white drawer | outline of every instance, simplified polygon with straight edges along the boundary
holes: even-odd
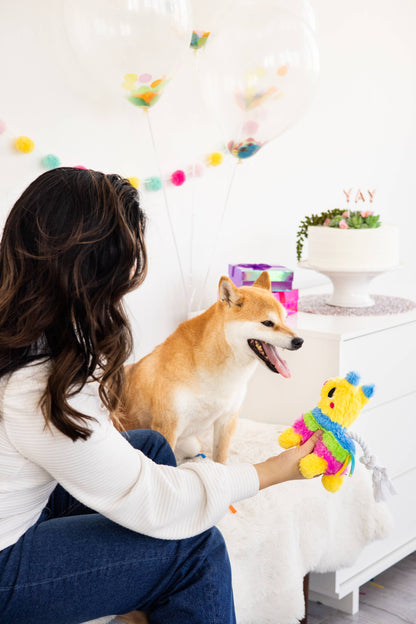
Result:
[[[393,564],[407,554],[412,551],[415,538],[416,516],[416,470],[412,470],[394,480],[394,485],[398,492],[397,496],[390,497],[387,503],[392,513],[393,519],[393,526],[387,537],[381,540],[373,542],[364,548],[354,565],[337,571],[337,580],[340,585],[344,584],[343,595],[351,590],[348,581],[361,571],[369,569],[369,574],[364,583],[377,573],[375,569],[382,560],[386,559],[385,565],[381,564],[381,571]],[[406,545],[410,546],[406,553]]]
[[[378,462],[387,468],[390,477],[396,476],[412,468],[416,468],[416,455],[414,445],[416,437],[416,392],[411,394],[375,407],[370,403],[366,409],[361,413],[357,420],[351,428],[359,433],[368,445],[372,454],[376,455]]]
[[[341,342],[340,365],[340,373],[344,374],[350,370],[355,370],[361,374],[363,383],[375,383],[376,391],[371,401],[372,407],[401,396],[407,395],[416,390],[416,325],[412,323],[390,328],[381,332],[376,332]]]

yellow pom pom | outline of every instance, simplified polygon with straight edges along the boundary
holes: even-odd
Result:
[[[15,146],[17,150],[23,153],[29,153],[33,151],[35,146],[34,142],[28,137],[24,136],[19,136],[15,141]]]
[[[220,165],[223,161],[223,154],[219,152],[213,152],[207,156],[207,164],[211,166],[216,166]]]
[[[128,177],[127,179],[133,187],[137,189],[140,185],[141,182],[139,178],[134,176],[130,176],[132,177]]]

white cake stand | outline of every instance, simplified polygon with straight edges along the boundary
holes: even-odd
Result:
[[[382,267],[369,270],[365,268],[349,269],[328,269],[311,264],[307,261],[302,261],[297,264],[301,268],[309,269],[317,271],[329,277],[333,285],[333,290],[332,295],[328,302],[328,305],[343,307],[369,307],[375,304],[369,293],[369,286],[371,281],[377,276],[388,271],[399,268],[398,266]]]

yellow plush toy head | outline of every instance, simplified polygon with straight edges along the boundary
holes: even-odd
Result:
[[[350,426],[358,416],[364,406],[373,394],[375,385],[359,386],[360,376],[354,372],[349,372],[345,378],[336,377],[329,380],[324,384],[321,390],[321,399],[318,404],[318,408],[333,421],[345,427]]]

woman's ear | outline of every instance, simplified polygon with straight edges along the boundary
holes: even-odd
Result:
[[[242,299],[237,289],[231,280],[225,276],[221,276],[219,283],[219,297],[220,301],[227,303],[230,307],[233,305],[242,305]]]
[[[253,284],[253,286],[259,287],[264,289],[271,290],[271,283],[270,276],[268,272],[269,271],[263,271],[257,279]]]

